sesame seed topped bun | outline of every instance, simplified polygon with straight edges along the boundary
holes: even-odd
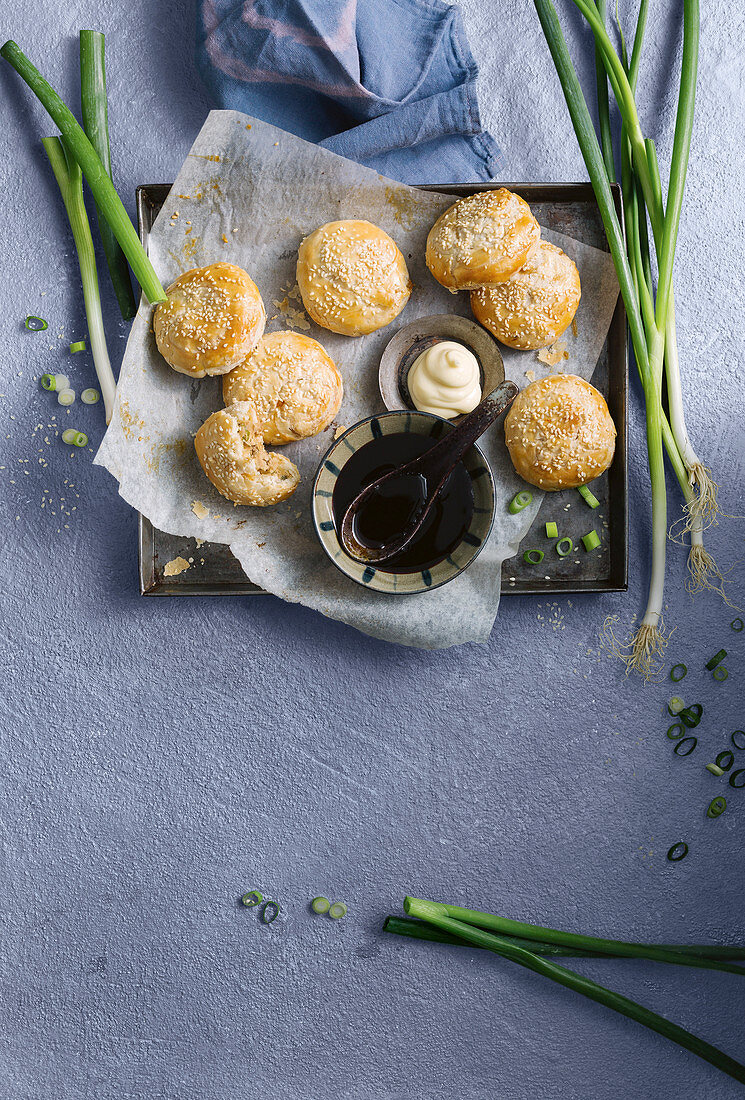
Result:
[[[244,360],[256,346],[264,330],[266,318],[263,302],[255,284],[244,270],[234,265],[220,262],[183,273],[167,290],[167,300],[156,307],[154,319],[155,338],[160,353],[174,370],[196,378],[225,374]]]
[[[255,349],[246,361],[223,378],[223,398],[226,405],[239,400],[252,400],[263,423],[263,439],[266,444],[280,445],[312,436],[327,428],[336,415],[342,402],[343,384],[338,369],[321,344],[309,337],[292,331],[281,331],[264,335]]]
[[[468,195],[458,200],[437,219],[428,236],[426,250],[426,263],[436,280],[453,293],[501,283],[524,264],[531,246],[540,238],[540,228],[528,205],[522,198],[504,187]]]
[[[505,439],[515,470],[525,481],[544,490],[553,491],[583,485],[602,474],[611,464],[615,447],[616,430],[604,397],[588,382],[576,375],[554,374],[530,384],[516,397],[505,419]]]
[[[581,293],[579,273],[574,263],[560,248],[545,240],[539,240],[531,250],[525,264],[505,281],[497,286],[480,288],[471,292],[471,305],[474,317],[503,344],[521,350],[537,349],[553,343],[566,329],[574,318],[579,304]]]
[[[404,258],[394,240],[380,228],[364,220],[344,220],[327,223],[302,240],[298,254],[297,279],[305,310],[317,324],[339,334],[353,336],[368,334],[387,325],[401,312],[409,298],[412,286]]]

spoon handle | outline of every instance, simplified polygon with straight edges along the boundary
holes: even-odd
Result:
[[[504,381],[497,387],[470,413],[451,431],[421,456],[417,463],[426,464],[428,477],[436,484],[465,455],[474,443],[512,402],[519,392],[518,388],[512,381]]]

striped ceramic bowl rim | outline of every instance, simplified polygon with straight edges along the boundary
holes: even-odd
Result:
[[[428,436],[435,442],[454,426],[434,414],[403,410],[368,417],[349,428],[333,443],[320,462],[313,484],[311,502],[314,526],[321,545],[334,565],[349,578],[370,589],[393,594],[410,594],[429,591],[446,583],[462,573],[476,558],[487,541],[493,524],[495,505],[495,490],[493,476],[488,463],[478,446],[474,445],[462,460],[471,479],[474,497],[474,510],[470,525],[462,540],[449,556],[427,569],[414,572],[390,572],[354,561],[342,550],[333,522],[332,497],[336,481],[346,461],[365,444],[380,436],[405,431]]]

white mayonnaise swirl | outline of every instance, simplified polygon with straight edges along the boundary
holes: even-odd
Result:
[[[481,401],[480,371],[478,361],[472,352],[462,344],[452,341],[440,341],[419,355],[410,368],[407,381],[409,392],[416,408],[420,411],[436,414],[446,419],[451,419],[460,414],[472,411]]]

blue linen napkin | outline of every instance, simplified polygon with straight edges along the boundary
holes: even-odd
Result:
[[[467,42],[460,10],[439,0],[202,0],[197,37],[197,63],[202,76],[222,109],[237,109],[283,128],[402,182],[443,184],[492,180],[502,166],[500,150],[491,135],[481,128],[476,91],[477,67]]]

